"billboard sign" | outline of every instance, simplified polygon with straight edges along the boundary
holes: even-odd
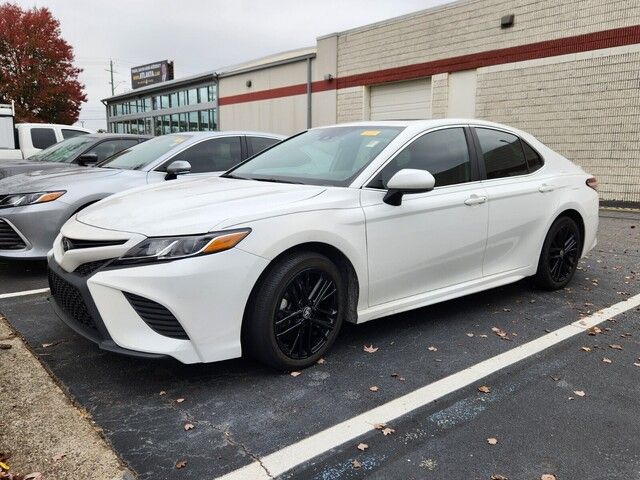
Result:
[[[174,79],[173,67],[173,62],[166,60],[156,62],[131,68],[131,84],[133,89],[134,89]]]

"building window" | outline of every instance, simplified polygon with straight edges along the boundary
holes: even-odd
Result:
[[[186,115],[188,115],[188,131],[198,131],[198,112],[190,112]]]
[[[187,91],[188,104],[190,105],[194,105],[198,103],[198,93],[197,89],[191,89]]]

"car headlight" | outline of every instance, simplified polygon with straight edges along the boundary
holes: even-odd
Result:
[[[15,194],[0,196],[0,208],[6,208],[22,206],[43,203],[54,201],[66,193],[66,191],[54,191],[50,192],[40,192],[19,194]]]
[[[134,264],[173,260],[221,252],[233,248],[250,233],[250,228],[215,232],[202,235],[189,236],[148,238],[132,248],[114,263],[118,264]]]

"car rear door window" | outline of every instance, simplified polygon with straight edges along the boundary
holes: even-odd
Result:
[[[543,161],[540,155],[529,145],[526,142],[522,141],[523,151],[524,149],[525,156],[527,163],[529,172],[533,172],[541,168],[543,164]]]
[[[528,174],[527,164],[521,144],[520,139],[516,136],[502,131],[482,128],[476,128],[475,130],[479,141],[481,152],[483,156],[487,179],[493,179]]]
[[[84,153],[89,154],[95,154],[100,162],[113,155],[121,151],[138,144],[138,139],[114,139],[102,142],[87,152]]]
[[[280,140],[278,139],[263,137],[248,136],[246,137],[249,148],[250,155],[254,155],[266,149],[279,142]]]
[[[40,149],[44,149],[58,142],[57,141],[54,129],[50,128],[37,127],[31,129],[31,138],[33,147]]]
[[[61,132],[64,139],[72,138],[80,135],[84,135],[88,133],[80,130],[70,129],[61,129]]]
[[[174,156],[164,167],[175,161],[188,161],[191,165],[191,173],[200,173],[220,171],[225,171],[238,164],[242,160],[241,147],[241,141],[239,136],[226,137],[210,139],[199,143]]]
[[[402,169],[416,169],[429,171],[434,177],[436,187],[463,183],[471,181],[471,162],[465,134],[463,128],[451,128],[434,131],[421,136],[405,148],[389,162],[369,185],[373,188],[385,188],[388,181],[395,173]]]

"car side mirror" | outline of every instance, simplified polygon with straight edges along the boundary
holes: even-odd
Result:
[[[165,178],[167,180],[171,180],[177,178],[177,176],[183,174],[187,174],[191,172],[191,164],[187,161],[180,160],[176,160],[169,164],[166,169],[167,174]]]
[[[97,154],[93,153],[87,153],[82,155],[81,155],[78,160],[78,164],[82,166],[85,166],[94,165],[98,162],[98,158]]]
[[[402,169],[395,173],[387,183],[387,192],[382,200],[389,205],[398,206],[402,203],[403,194],[422,193],[430,191],[435,187],[435,179],[431,173],[425,170],[413,169]]]

